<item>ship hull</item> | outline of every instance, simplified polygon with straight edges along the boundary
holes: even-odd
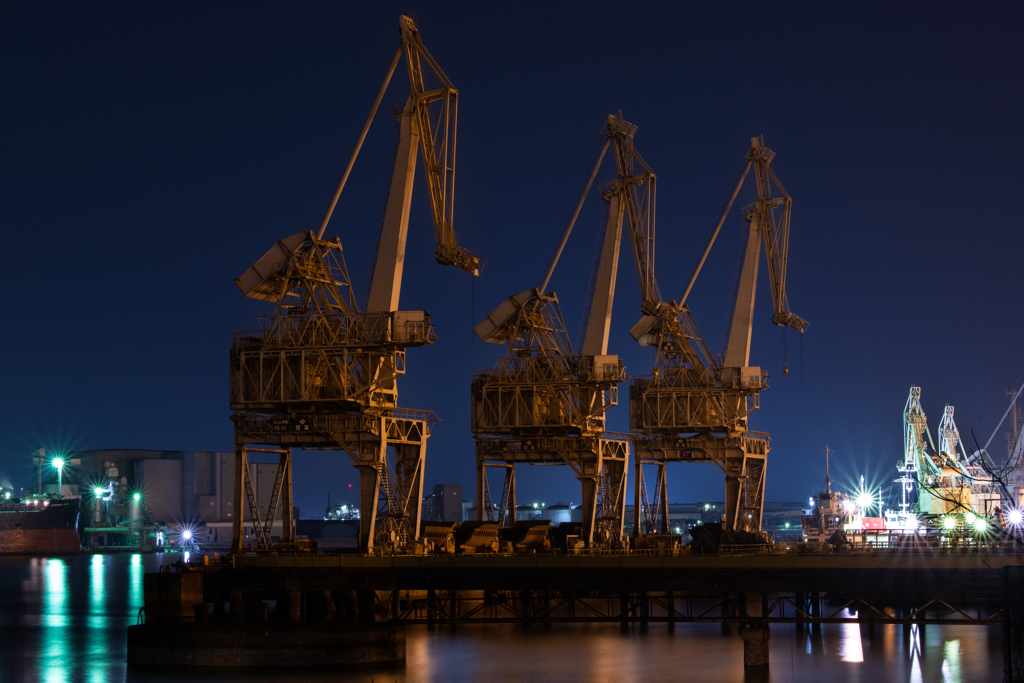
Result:
[[[77,529],[79,513],[78,500],[60,500],[45,506],[20,504],[0,506],[0,555],[17,554],[56,555],[74,555],[82,551]]]

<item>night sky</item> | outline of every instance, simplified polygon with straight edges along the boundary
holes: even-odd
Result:
[[[844,487],[860,476],[887,491],[902,453],[902,412],[911,385],[919,385],[933,433],[948,402],[967,442],[988,440],[1007,406],[1006,389],[1024,382],[1020,276],[1024,133],[1024,11],[1019,3],[680,3],[666,10],[663,3],[23,3],[0,10],[0,203],[7,312],[0,337],[0,483],[27,486],[30,450],[113,448],[232,450],[227,360],[233,333],[255,327],[271,305],[243,298],[233,281],[281,237],[317,228],[399,41],[398,15],[414,15],[425,44],[460,92],[455,227],[460,241],[487,262],[480,278],[435,263],[429,204],[421,171],[414,191],[401,308],[430,312],[439,338],[433,346],[410,349],[399,404],[434,411],[440,419],[428,444],[426,485],[457,483],[473,498],[474,455],[469,427],[470,383],[475,370],[492,367],[505,349],[476,340],[471,329],[509,295],[538,285],[597,150],[605,116],[618,111],[639,127],[635,145],[658,175],[658,278],[664,295],[679,296],[727,199],[755,134],[777,153],[772,166],[794,200],[787,293],[793,312],[811,322],[805,335],[774,328],[766,268],[762,260],[751,360],[772,376],[750,428],[771,433],[766,500],[803,500],[824,482],[824,446],[831,447],[833,481]],[[391,113],[409,95],[404,66],[400,66],[325,235],[340,236],[358,296],[365,301],[397,134]],[[723,350],[746,225],[738,209],[755,197],[748,181],[688,302],[713,352]],[[575,342],[603,207],[592,193],[552,282]],[[296,499],[306,517],[357,488],[357,472],[341,453],[301,452],[295,458]],[[632,376],[649,375],[653,356],[627,334],[640,315],[636,272],[624,244],[610,345]],[[519,501],[579,502],[579,486],[567,468],[523,467]],[[724,479],[714,464],[669,466],[670,501],[722,500]],[[626,432],[628,384],[608,426]],[[1005,456],[1003,426],[990,451]],[[614,178],[614,164],[606,162],[597,183]]]

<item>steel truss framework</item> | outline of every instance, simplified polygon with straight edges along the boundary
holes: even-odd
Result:
[[[605,432],[601,436],[583,437],[476,437],[478,520],[497,521],[508,526],[516,521],[516,492],[515,469],[517,464],[562,464],[570,466],[582,484],[593,482],[596,496],[596,510],[592,522],[593,534],[592,541],[599,544],[616,543],[622,536],[623,530],[630,443],[630,435]],[[503,473],[502,493],[498,506],[493,506],[488,475],[488,469],[497,469]]]
[[[688,437],[633,436],[634,460],[634,509],[637,513],[633,531],[634,536],[646,533],[669,533],[667,514],[667,478],[666,465],[671,462],[715,462],[729,478],[739,482],[739,493],[735,510],[742,523],[731,528],[759,528],[763,507],[763,496],[767,455],[770,448],[769,434],[749,431],[743,436],[721,437],[713,435],[700,435]],[[644,465],[656,467],[655,486],[649,492],[644,471]],[[753,520],[758,520],[757,526],[753,526]]]
[[[282,531],[281,542],[288,543],[294,541],[291,456],[291,449],[271,449],[240,446],[236,448],[235,463],[235,487],[233,501],[232,548],[233,552],[242,552],[245,520],[242,502],[242,487],[244,494],[258,547],[266,548],[270,543],[272,528],[277,516],[278,508],[282,508]],[[249,459],[249,453],[267,453],[279,455],[279,461],[265,519],[261,514],[254,489]]]
[[[377,591],[377,605],[395,621],[411,624],[449,623],[571,622],[668,623],[729,623],[741,625],[855,623],[895,624],[1000,625],[1006,621],[1007,612],[1002,605],[981,603],[963,605],[938,597],[922,601],[891,604],[868,598],[851,598],[840,604],[826,602],[824,595],[798,593],[763,595],[754,610],[744,593],[715,596],[693,596],[672,592],[623,591],[615,592],[542,590],[488,592],[482,598],[479,593],[454,590],[426,590],[424,596],[404,599],[399,591]]]
[[[345,415],[235,413],[236,443],[265,444],[289,448],[288,481],[290,485],[290,448],[339,449],[349,455],[360,474],[360,544],[367,552],[392,553],[407,549],[419,536],[426,445],[430,423],[437,418],[427,411],[387,410]],[[291,489],[288,485],[287,490],[286,522],[291,519],[290,501]],[[233,536],[233,548],[241,548],[241,533],[237,529]],[[235,518],[240,519],[241,498],[235,495]],[[268,527],[273,524],[273,516],[262,522]],[[236,452],[241,453],[247,447],[240,447]]]

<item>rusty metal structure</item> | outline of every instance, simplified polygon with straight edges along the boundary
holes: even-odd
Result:
[[[803,332],[808,323],[789,310],[786,281],[791,200],[769,165],[775,154],[754,137],[739,179],[689,283],[677,302],[663,301],[657,293],[653,272],[653,239],[650,248],[641,309],[644,316],[630,332],[638,342],[655,348],[656,358],[651,376],[634,378],[630,388],[630,427],[634,437],[634,486],[635,516],[634,534],[667,533],[667,464],[671,462],[714,462],[724,471],[726,480],[724,527],[729,530],[760,530],[769,436],[748,430],[748,416],[759,407],[759,392],[767,387],[767,376],[749,363],[753,311],[761,245],[765,244],[775,312],[773,323]],[[685,301],[751,168],[755,171],[758,199],[742,211],[750,226],[739,286],[724,359],[713,357]],[[655,466],[657,473],[654,485],[649,492],[643,466]]]
[[[619,116],[609,115],[603,133],[606,139],[540,286],[511,296],[475,329],[483,341],[508,344],[508,351],[495,368],[477,373],[472,386],[472,422],[477,458],[477,516],[480,521],[489,514],[505,525],[515,521],[516,497],[515,467],[519,464],[568,465],[582,484],[582,540],[585,545],[615,546],[622,543],[630,436],[605,431],[605,412],[618,403],[618,384],[627,378],[618,356],[608,354],[608,341],[624,216],[629,218],[631,232],[636,233],[653,210],[655,176],[632,145],[636,127]],[[546,290],[576,220],[610,145],[615,151],[619,176],[599,189],[609,209],[580,352],[574,351],[567,335],[557,296]],[[504,475],[500,498],[491,496],[487,470],[496,468]],[[634,238],[642,248],[645,240]]]
[[[306,231],[282,239],[235,281],[245,296],[275,304],[273,314],[261,320],[261,330],[236,334],[230,356],[230,404],[233,414],[236,455],[232,550],[242,551],[243,497],[261,545],[267,544],[279,503],[283,510],[284,542],[292,541],[291,449],[344,450],[360,473],[360,547],[367,552],[399,552],[409,549],[419,534],[426,445],[433,413],[398,407],[397,380],[406,372],[406,348],[430,344],[436,338],[427,312],[398,310],[411,196],[418,154],[422,152],[436,234],[436,260],[478,275],[480,259],[458,245],[453,228],[453,206],[458,92],[427,51],[411,18],[400,18],[401,42],[318,232]],[[322,237],[389,82],[403,54],[412,90],[401,116],[399,144],[367,304],[361,308],[355,298],[340,239]],[[278,455],[279,463],[270,506],[262,518],[248,473],[249,454],[263,452]],[[441,85],[427,89],[424,76],[429,75]]]

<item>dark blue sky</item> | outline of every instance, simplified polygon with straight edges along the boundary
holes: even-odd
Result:
[[[469,425],[469,386],[474,370],[491,367],[505,350],[473,339],[472,327],[507,296],[538,284],[597,148],[604,118],[617,110],[639,127],[635,144],[659,176],[658,277],[664,294],[677,296],[689,277],[756,134],[777,154],[773,167],[794,199],[788,289],[792,310],[812,323],[804,338],[772,328],[766,274],[760,283],[751,359],[773,377],[750,427],[772,433],[766,498],[799,501],[821,485],[825,444],[834,450],[833,480],[860,476],[887,487],[902,450],[902,411],[911,384],[919,385],[933,431],[946,403],[953,404],[962,434],[986,441],[1006,407],[1005,390],[1023,381],[1020,268],[1024,51],[1018,34],[1024,15],[1018,4],[886,3],[633,4],[613,3],[302,3],[238,3],[27,4],[0,12],[0,212],[8,309],[0,339],[0,473],[20,479],[32,448],[232,449],[227,398],[228,354],[233,332],[253,328],[268,306],[242,297],[233,280],[280,238],[317,227],[399,40],[398,15],[413,12],[426,45],[461,92],[455,224],[460,241],[487,261],[480,279],[435,264],[426,188],[417,178],[401,307],[431,312],[439,338],[433,346],[410,350],[399,402],[440,416],[429,443],[426,485],[455,481],[472,498],[474,460]],[[340,236],[359,296],[366,292],[397,130],[387,114],[408,96],[404,71],[398,72],[326,234]],[[712,350],[722,349],[745,225],[735,209],[689,301]],[[558,293],[573,339],[580,322],[601,212],[596,195],[588,203],[550,288]],[[309,453],[296,457],[296,496],[306,515],[357,480],[344,454]],[[635,271],[623,258],[610,345],[634,376],[649,374],[652,356],[627,334],[639,313]],[[524,468],[520,499],[579,502],[578,485],[566,468]],[[677,466],[670,469],[670,500],[722,499],[722,476],[714,466]],[[610,428],[628,428],[625,385]],[[784,342],[791,371],[783,380]],[[615,175],[608,163],[597,182]]]

